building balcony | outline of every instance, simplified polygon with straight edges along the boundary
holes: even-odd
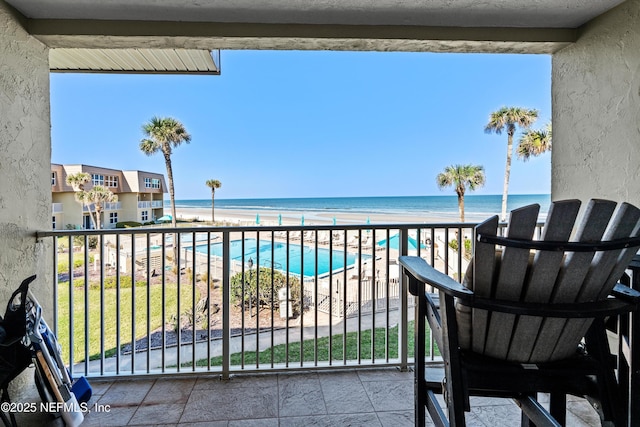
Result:
[[[55,279],[53,325],[72,376],[87,376],[95,390],[90,405],[110,412],[94,411],[87,415],[87,426],[107,422],[119,425],[208,422],[225,426],[244,421],[264,425],[369,425],[394,426],[413,425],[413,331],[414,303],[395,261],[400,254],[420,255],[441,271],[461,280],[468,263],[463,240],[474,234],[471,224],[367,225],[354,226],[145,228],[109,230],[48,231],[37,234],[40,239],[51,239],[54,246]],[[519,423],[520,409],[508,399],[484,399],[475,403],[468,419],[475,425],[491,425],[491,420]],[[575,426],[599,425],[597,415],[583,400],[570,398],[568,421]],[[430,364],[442,363],[437,350],[431,345]]]
[[[138,201],[138,208],[141,209],[146,209],[153,208],[151,209],[161,208],[165,205],[162,204],[165,203],[161,200],[157,200],[159,201]]]
[[[120,210],[122,206],[121,202],[109,202],[107,203],[103,203],[102,208],[103,212],[111,211]],[[83,205],[83,212],[95,212],[95,204],[91,204],[89,205]]]

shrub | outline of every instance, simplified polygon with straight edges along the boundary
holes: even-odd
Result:
[[[261,307],[266,306],[273,310],[279,307],[278,294],[279,290],[287,286],[287,280],[286,276],[279,272],[265,267],[261,267],[257,270],[244,271],[244,294],[243,291],[243,273],[238,273],[231,278],[231,301],[246,308],[251,306],[256,307]],[[301,310],[301,288],[299,279],[295,277],[289,277],[289,297],[292,302],[293,315],[295,316],[299,314]],[[259,277],[260,290],[257,289],[258,276]],[[271,305],[272,300],[273,295],[273,306]]]
[[[464,255],[463,253],[464,258],[469,259],[471,258],[472,252],[472,243],[470,239],[465,237],[464,242]],[[449,243],[449,247],[453,250],[458,252],[458,240],[456,239],[452,239]]]
[[[116,228],[130,228],[141,227],[142,225],[143,224],[135,221],[122,221],[124,222],[119,222],[116,224]]]

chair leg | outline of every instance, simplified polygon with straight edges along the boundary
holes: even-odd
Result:
[[[461,356],[459,351],[458,334],[454,304],[453,298],[440,292],[440,308],[441,316],[445,319],[442,326],[443,328],[444,344],[441,350],[445,362],[445,369],[447,381],[443,389],[446,393],[446,400],[448,407],[450,427],[465,427],[465,410],[469,410],[469,398],[463,378]]]
[[[550,411],[551,416],[562,425],[566,425],[566,395],[563,393],[553,393],[553,391],[550,395],[550,401],[549,405]]]
[[[587,333],[585,337],[587,345],[587,351],[600,361],[600,369],[597,377],[600,405],[601,403],[601,416],[604,421],[613,421],[614,425],[618,426],[622,426],[626,425],[624,418],[624,410],[621,404],[621,400],[618,382],[610,360],[611,355],[606,334],[603,319],[596,319]]]

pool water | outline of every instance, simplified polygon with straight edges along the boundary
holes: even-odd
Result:
[[[267,240],[260,240],[258,245],[256,239],[244,239],[244,246],[242,240],[234,240],[230,242],[230,253],[231,259],[239,262],[243,261],[242,257],[244,252],[244,262],[248,263],[250,258],[256,266],[259,260],[260,266],[276,269],[284,272],[288,271],[295,275],[316,276],[316,255],[315,248],[290,243],[288,252],[286,243],[274,242]],[[330,270],[330,258],[332,268],[334,272],[344,269],[344,251],[334,250],[330,251],[324,248],[318,248],[317,261],[317,276],[323,276],[328,274]],[[222,242],[209,245],[212,256],[222,257]],[[347,253],[347,268],[353,267],[357,259],[355,254]],[[207,254],[208,245],[196,245],[196,252]],[[363,259],[367,259],[372,256],[363,254]],[[287,251],[289,265],[287,268]]]

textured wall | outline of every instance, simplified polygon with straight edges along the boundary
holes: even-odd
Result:
[[[51,152],[50,133],[48,49],[25,32],[4,2],[0,0],[0,313],[4,315],[4,308],[11,293],[25,277],[36,273],[39,277],[32,288],[51,319],[53,281],[52,273],[50,245],[36,242],[35,231],[50,229],[51,218],[50,165]]]
[[[552,97],[554,142],[552,156],[552,194],[554,199],[573,198],[586,199],[596,197],[629,201],[640,206],[640,0],[629,0],[585,26],[577,43],[553,55]]]

